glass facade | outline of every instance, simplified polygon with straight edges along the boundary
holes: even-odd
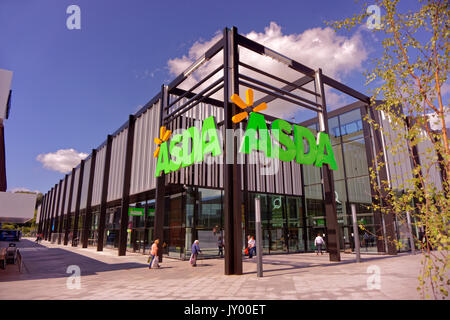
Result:
[[[305,250],[304,212],[302,202],[302,197],[250,193],[249,197],[248,228],[245,234],[255,236],[255,198],[259,196],[260,202],[261,218],[263,241],[263,253],[268,254],[272,253],[301,252]]]
[[[333,172],[337,215],[340,232],[340,248],[354,248],[353,229],[351,211],[352,204],[356,205],[356,210],[358,223],[361,227],[359,231],[360,241],[363,251],[377,251],[376,242],[377,226],[374,221],[373,211],[371,209],[372,201],[367,154],[365,141],[371,137],[364,137],[363,122],[361,109],[357,108],[329,119],[328,123],[334,155],[339,169]],[[317,234],[324,235],[326,242],[326,222],[321,179],[321,170],[313,166],[303,166],[306,203],[306,217],[308,237],[308,250],[314,250],[313,240]],[[309,127],[312,131],[317,132],[318,124],[314,124]]]
[[[106,216],[104,236],[104,246],[108,248],[118,248],[119,240],[120,219],[121,213],[121,206],[116,207],[108,208],[106,212]]]

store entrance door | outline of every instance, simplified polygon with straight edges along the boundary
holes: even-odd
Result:
[[[142,229],[134,229],[132,232],[131,240],[132,242],[132,246],[133,252],[137,252],[144,253],[144,243],[145,231],[142,227]]]

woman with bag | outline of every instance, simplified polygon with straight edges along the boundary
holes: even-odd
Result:
[[[160,268],[158,254],[158,249],[159,239],[156,239],[151,248],[151,253],[149,259],[150,260],[149,269],[153,268],[152,267],[153,262],[154,260],[156,265],[159,269]]]

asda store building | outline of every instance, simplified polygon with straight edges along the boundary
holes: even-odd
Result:
[[[363,118],[368,117],[389,130],[389,121],[372,106],[368,97],[323,74],[321,70],[313,70],[241,35],[235,29],[224,29],[222,38],[197,61],[168,85],[163,85],[160,92],[99,146],[75,168],[46,193],[39,211],[39,232],[44,233],[46,239],[62,245],[103,248],[117,248],[119,256],[129,251],[147,254],[154,239],[159,238],[162,255],[188,260],[192,243],[197,238],[205,256],[218,257],[217,239],[223,237],[225,244],[225,274],[242,274],[242,252],[248,234],[255,234],[255,197],[260,197],[264,254],[314,251],[314,237],[319,233],[324,235],[331,261],[340,261],[341,251],[354,248],[351,207],[356,206],[358,223],[365,226],[360,235],[363,251],[396,254],[395,244],[384,239],[401,239],[408,249],[407,227],[396,222],[395,217],[372,210],[371,206],[375,195],[369,179],[369,169],[378,153],[384,150],[390,142],[372,129]],[[410,172],[412,162],[408,155],[385,154],[389,166],[382,168],[378,178],[385,180],[395,171]],[[327,112],[325,92],[337,91],[354,99],[354,103]],[[303,120],[297,123],[279,116],[293,110],[302,110]]]

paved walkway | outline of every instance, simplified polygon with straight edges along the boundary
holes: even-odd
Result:
[[[327,255],[318,256],[313,253],[264,256],[264,278],[256,278],[256,259],[244,259],[243,276],[224,276],[224,259],[199,260],[197,268],[191,267],[188,261],[182,261],[165,258],[161,269],[148,269],[147,256],[127,253],[127,256],[118,257],[116,250],[107,250],[98,253],[94,248],[83,249],[53,244],[43,241],[40,245],[23,238],[18,244],[24,260],[25,272],[21,273],[9,271],[15,265],[7,265],[6,272],[0,269],[0,299],[172,299],[214,299],[241,300],[254,299],[258,300],[337,299],[421,299],[417,291],[421,255],[400,254],[395,256],[362,255],[363,263],[354,263],[355,255],[343,254],[341,263],[330,263]],[[81,274],[78,282],[67,268],[71,266],[78,266]],[[79,284],[79,289],[74,288]]]

